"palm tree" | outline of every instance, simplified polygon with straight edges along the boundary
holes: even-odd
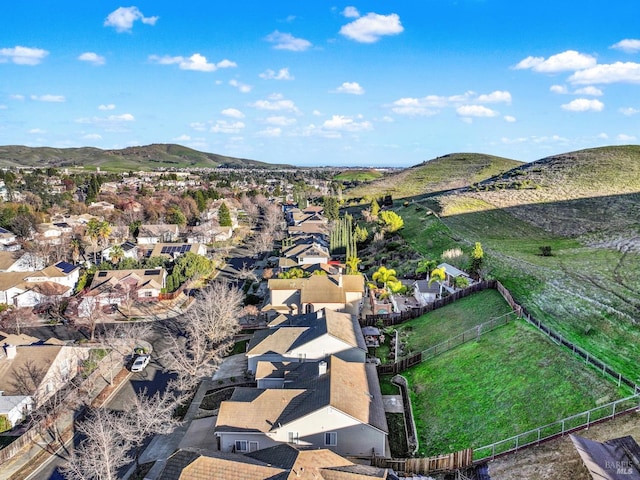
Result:
[[[86,226],[86,235],[90,238],[92,245],[94,248],[94,263],[96,263],[97,251],[98,245],[102,245],[108,238],[111,232],[111,228],[110,224],[106,221],[101,221],[95,218],[89,220]]]
[[[82,241],[79,237],[73,237],[70,241],[71,258],[74,264],[78,264],[82,250]]]
[[[121,245],[116,245],[111,248],[110,254],[110,258],[113,264],[117,265],[121,262],[124,257],[124,251]]]
[[[389,282],[397,282],[396,271],[393,269],[389,269],[383,266],[381,266],[372,276],[373,280],[379,283],[382,283],[385,288]]]
[[[355,256],[354,256],[347,258],[345,263],[347,268],[347,272],[345,272],[349,275],[353,275],[358,274],[358,266],[361,262],[361,259]]]

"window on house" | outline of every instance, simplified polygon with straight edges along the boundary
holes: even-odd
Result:
[[[239,440],[235,441],[235,451],[238,452],[246,452],[248,449],[248,442],[245,440]]]
[[[304,353],[299,353],[298,355],[298,359],[299,363],[304,363],[306,359],[306,354]]]
[[[299,440],[298,432],[288,432],[288,443],[297,444],[298,444]]]
[[[253,452],[258,450],[259,449],[259,445],[257,441],[249,441],[249,452]]]
[[[325,435],[325,445],[328,446],[336,446],[337,444],[337,432],[326,432]]]

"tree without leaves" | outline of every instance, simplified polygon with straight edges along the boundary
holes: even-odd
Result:
[[[180,329],[184,332],[185,344],[181,345],[176,336],[172,335],[173,348],[167,350],[167,361],[170,369],[178,375],[178,388],[184,391],[194,387],[202,377],[210,377],[215,371],[222,358],[231,348],[233,336],[241,329],[238,320],[241,313],[243,297],[241,291],[222,282],[215,282],[201,291],[189,310],[183,316],[178,319]]]

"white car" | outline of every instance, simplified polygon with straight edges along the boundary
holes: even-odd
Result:
[[[142,355],[138,355],[135,359],[131,367],[131,372],[140,372],[144,370],[148,364],[150,360],[150,355],[146,354]]]

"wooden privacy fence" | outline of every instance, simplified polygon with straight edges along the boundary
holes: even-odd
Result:
[[[466,468],[473,464],[473,449],[467,449],[460,451],[440,456],[417,458],[393,459],[378,457],[373,458],[372,465],[379,468],[390,468],[397,472],[402,472],[406,474],[415,474],[419,475],[426,474],[438,471],[448,471]]]
[[[460,299],[478,292],[491,288],[496,288],[496,280],[485,280],[476,283],[466,288],[457,291],[447,296],[420,307],[415,307],[403,312],[398,313],[366,315],[366,318],[360,320],[361,326],[376,326],[380,320],[385,327],[399,324],[415,318],[452,303]]]
[[[541,443],[590,426],[591,425],[624,414],[638,410],[640,399],[640,393],[630,396],[563,419],[534,429],[474,450],[474,461],[493,459],[498,456],[517,451],[523,448]]]

